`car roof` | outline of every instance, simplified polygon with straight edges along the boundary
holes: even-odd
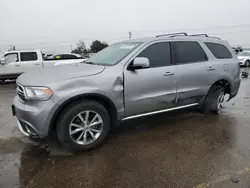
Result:
[[[19,50],[11,51],[7,51],[3,54],[15,53],[28,52],[34,52],[41,53],[41,50],[37,49],[32,49],[30,50]]]
[[[65,55],[74,55],[78,57],[80,57],[80,55],[79,54],[71,53],[57,53],[59,54],[55,54],[52,56]]]

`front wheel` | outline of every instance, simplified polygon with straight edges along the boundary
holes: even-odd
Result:
[[[208,93],[203,103],[202,108],[202,112],[206,114],[207,113],[211,112],[215,114],[219,114],[221,113],[224,106],[225,98],[225,88],[223,86],[219,86],[216,85],[212,86],[208,92]]]
[[[107,111],[104,106],[95,101],[85,100],[84,101],[73,103],[66,108],[61,114],[57,123],[57,133],[59,140],[64,147],[68,150],[73,152],[80,151],[87,151],[95,148],[102,144],[109,132],[110,128],[110,120],[109,115]]]

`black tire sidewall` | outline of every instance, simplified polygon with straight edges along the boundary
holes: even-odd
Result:
[[[215,85],[210,88],[208,93],[204,101],[203,106],[203,113],[207,113],[211,112],[215,114],[219,114],[220,112],[218,108],[218,98],[222,92],[225,93],[225,88],[221,86],[220,86]]]
[[[71,105],[66,109],[64,111],[60,116],[59,120],[57,124],[57,133],[59,140],[64,147],[68,150],[73,152],[82,151],[87,151],[93,149],[94,149],[103,143],[109,132],[110,128],[110,119],[107,111],[100,103],[93,101],[85,100],[87,101],[82,101]],[[101,134],[93,143],[86,145],[80,145],[73,141],[70,136],[69,133],[69,126],[73,118],[79,113],[86,110],[89,110],[97,112],[102,118],[103,122],[103,129]]]

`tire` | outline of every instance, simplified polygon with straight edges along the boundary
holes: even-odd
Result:
[[[206,97],[202,105],[202,113],[207,114],[207,113],[220,114],[222,110],[223,106],[224,99],[225,93],[225,88],[222,86],[215,85],[210,88]]]
[[[59,116],[57,123],[57,135],[60,142],[64,148],[71,152],[88,151],[96,148],[102,144],[107,136],[109,132],[110,128],[110,118],[108,113],[104,106],[99,103],[95,101],[89,100],[84,100],[82,101],[78,101],[67,106]],[[91,125],[91,123],[94,118],[95,120]],[[96,126],[92,126],[95,122]],[[103,123],[97,123],[101,121]],[[90,114],[87,116],[86,114]]]
[[[246,68],[247,67],[250,67],[250,61],[248,59],[245,63]]]

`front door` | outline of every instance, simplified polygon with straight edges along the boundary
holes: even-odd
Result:
[[[149,59],[150,64],[149,68],[133,70],[124,70],[124,89],[125,93],[124,97],[125,101],[125,111],[127,117],[144,113],[156,111],[174,107],[176,106],[176,86],[175,67],[171,65],[171,57],[170,42],[158,42],[149,45],[142,50],[136,57],[145,57]]]
[[[19,68],[20,70],[20,64],[19,60],[18,53],[14,52],[16,53],[9,53],[5,55],[5,59],[2,63],[1,61],[0,68],[0,76],[3,77],[7,75],[16,75],[20,72]]]

